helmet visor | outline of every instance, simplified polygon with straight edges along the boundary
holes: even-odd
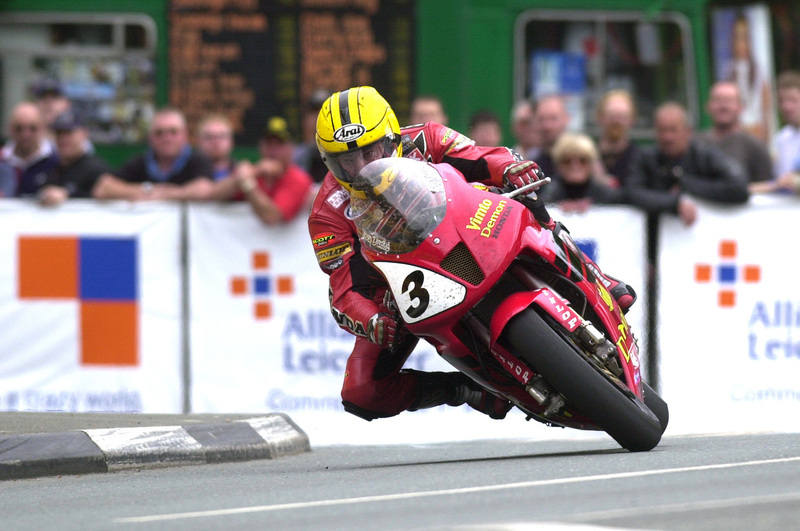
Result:
[[[337,179],[343,182],[351,184],[355,181],[356,177],[361,169],[372,161],[393,156],[396,152],[397,144],[392,138],[384,137],[375,142],[356,149],[341,153],[328,153],[326,162],[328,167]]]

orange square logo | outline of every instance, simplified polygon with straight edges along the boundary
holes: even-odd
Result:
[[[78,240],[73,237],[19,237],[18,242],[18,269],[19,277],[18,286],[20,298],[57,298],[74,299],[78,297]]]
[[[255,303],[254,309],[255,319],[267,319],[271,317],[272,313],[271,303],[268,301],[259,301]]]
[[[703,264],[697,264],[695,267],[695,280],[698,282],[709,282],[711,279],[711,266]]]
[[[252,265],[254,270],[264,270],[269,268],[269,254],[266,252],[254,252],[252,256]]]
[[[138,306],[135,302],[85,301],[80,303],[81,335],[81,344],[82,348],[81,363],[85,365],[120,366],[136,366],[138,362]]]
[[[737,254],[737,245],[735,241],[729,240],[724,240],[720,242],[720,257],[725,258],[735,258]]]
[[[745,282],[754,283],[760,281],[761,275],[761,267],[754,265],[748,265],[744,267],[744,278]]]
[[[277,279],[277,290],[278,294],[289,294],[293,293],[293,278],[289,276],[279,276]]]
[[[731,307],[735,306],[735,291],[723,290],[719,292],[719,306],[724,307]]]
[[[247,293],[247,286],[248,288],[247,278],[238,276],[231,279],[230,289],[232,294],[237,295],[242,295]]]

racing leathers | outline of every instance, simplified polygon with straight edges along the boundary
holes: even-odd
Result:
[[[459,373],[428,373],[401,369],[418,340],[398,324],[397,330],[392,329],[393,344],[389,345],[376,336],[376,320],[395,315],[386,295],[387,286],[378,272],[372,268],[362,256],[355,226],[346,216],[350,195],[328,172],[315,199],[309,219],[309,230],[319,265],[329,277],[329,295],[332,313],[339,325],[357,336],[354,348],[347,362],[342,391],[343,404],[346,410],[368,420],[395,415],[405,410],[413,410],[447,403],[454,405],[466,402],[437,388],[449,386],[464,376]],[[461,172],[468,181],[501,187],[509,166],[516,167],[521,159],[506,147],[478,147],[467,137],[441,124],[429,122],[425,124],[406,127],[401,130],[402,153],[404,157],[436,163],[448,163]],[[478,404],[475,400],[466,400],[470,405],[494,417],[502,418],[509,407],[508,403],[484,392]]]

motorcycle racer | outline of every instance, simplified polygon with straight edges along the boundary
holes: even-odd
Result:
[[[436,163],[448,163],[462,173],[468,181],[498,187],[519,188],[545,177],[534,162],[525,160],[506,147],[480,147],[467,137],[435,121],[400,128],[391,106],[373,87],[359,86],[332,94],[323,104],[317,119],[316,140],[321,155],[329,170],[315,199],[309,218],[309,231],[320,268],[329,276],[329,297],[332,313],[339,326],[358,336],[347,362],[341,395],[345,410],[367,420],[393,416],[405,410],[412,411],[446,404],[457,406],[465,403],[493,418],[504,418],[512,404],[489,393],[460,372],[424,372],[401,368],[419,340],[406,332],[383,279],[363,258],[355,226],[348,216],[350,196],[364,196],[353,183],[358,171],[368,163],[379,158],[400,156]],[[618,301],[627,309],[636,297],[626,285],[606,276],[611,286],[612,295],[625,291]],[[551,229],[556,226],[539,204],[540,219]],[[625,296],[631,300],[626,307],[622,301]]]

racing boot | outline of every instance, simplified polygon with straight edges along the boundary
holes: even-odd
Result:
[[[633,288],[629,285],[603,272],[595,262],[584,253],[584,256],[588,267],[592,272],[600,281],[613,298],[617,301],[623,313],[626,314],[635,301],[637,296]],[[567,228],[559,222],[555,222],[551,230],[561,238],[567,241],[576,248],[578,247],[572,238]]]
[[[512,406],[510,402],[497,397],[481,387],[464,374],[457,372],[423,372],[410,369],[404,369],[400,372],[416,374],[418,387],[417,398],[407,410],[412,411],[443,405],[458,406],[465,404],[495,419],[503,419]]]
[[[593,273],[597,276],[613,298],[617,301],[623,313],[626,314],[637,298],[636,292],[631,286],[601,271],[597,264],[587,257],[586,259],[589,266]]]

